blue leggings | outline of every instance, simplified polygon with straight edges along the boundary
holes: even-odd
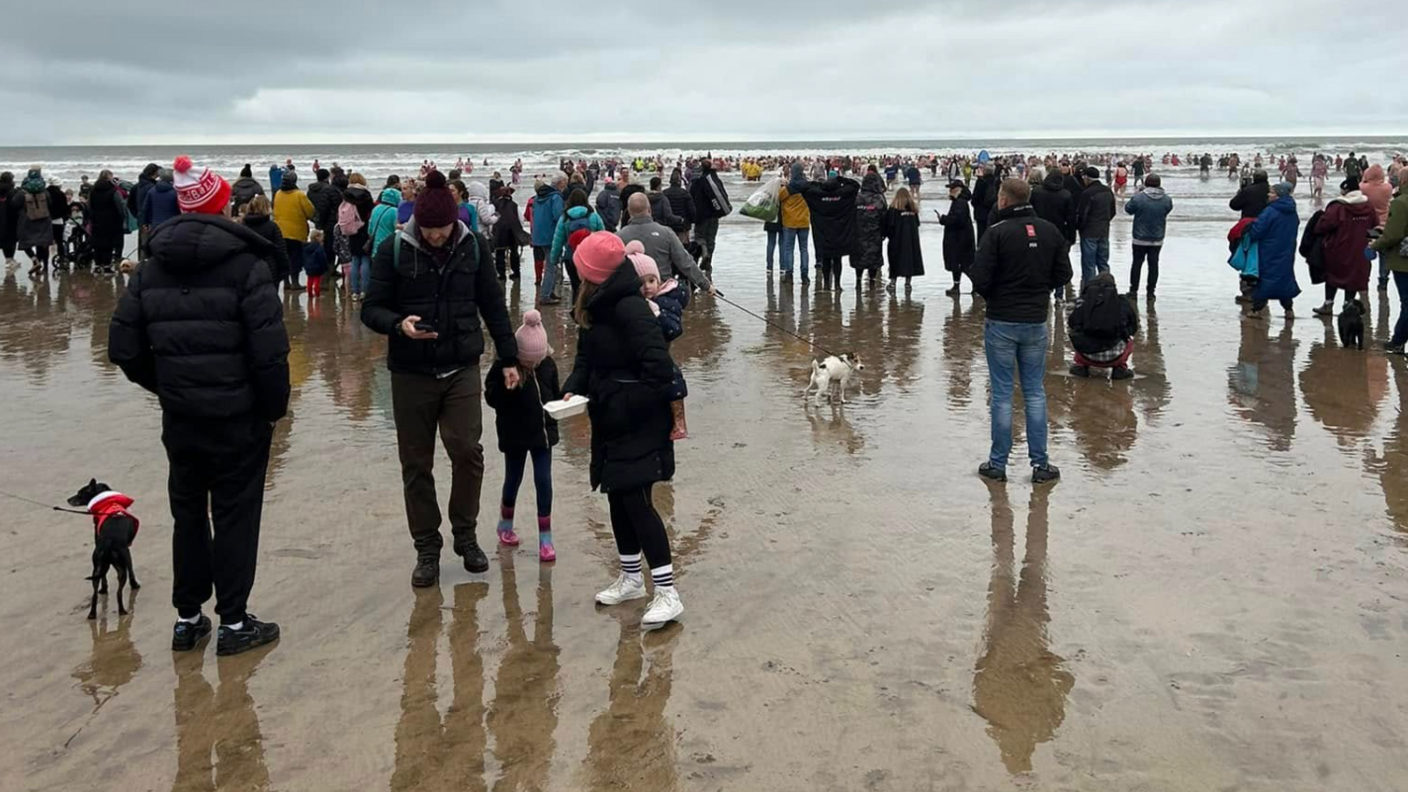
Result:
[[[551,448],[539,448],[537,449],[516,449],[505,453],[505,478],[502,496],[502,505],[513,508],[524,476],[528,455],[532,456],[534,485],[536,492],[538,517],[551,516],[552,503]]]

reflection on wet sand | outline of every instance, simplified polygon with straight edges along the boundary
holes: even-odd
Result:
[[[270,788],[270,778],[264,755],[263,736],[247,685],[267,651],[257,651],[248,654],[217,659],[218,692],[212,689],[204,674],[205,652],[184,652],[171,654],[177,679],[174,696],[177,743],[177,770],[172,786],[173,792],[188,792],[192,790],[264,790]]]
[[[1032,489],[1023,562],[1018,580],[1014,580],[1014,519],[1005,486],[990,484],[992,532],[994,559],[988,593],[988,613],[982,652],[974,668],[974,710],[989,723],[987,732],[999,747],[1004,765],[1012,774],[1030,772],[1036,746],[1051,739],[1064,719],[1066,699],[1074,684],[1074,676],[1064,668],[1064,659],[1049,651],[1047,629],[1049,621],[1046,573],[1049,487]]]
[[[484,790],[486,734],[483,723],[484,668],[479,649],[478,604],[489,592],[484,583],[464,583],[454,587],[453,618],[448,632],[453,694],[443,721],[437,707],[438,695],[436,679],[437,650],[442,624],[443,595],[439,586],[415,590],[415,603],[407,626],[408,644],[404,668],[400,718],[395,730],[395,765],[389,786],[394,790]]]
[[[0,322],[0,359],[18,359],[29,376],[30,383],[37,386],[46,385],[50,369],[60,363],[69,348],[73,322],[67,314],[65,302],[67,295],[66,279],[28,283],[22,290],[11,272],[0,285],[0,316],[24,317],[23,321]]]
[[[974,374],[975,368],[985,373],[981,359],[983,354],[982,342],[983,315],[980,300],[975,297],[965,310],[961,306],[961,298],[953,297],[951,309],[944,321],[942,349],[948,381],[949,400],[956,411],[972,403]]]
[[[1169,405],[1171,398],[1171,386],[1166,373],[1166,366],[1160,337],[1158,315],[1153,305],[1149,304],[1141,319],[1141,335],[1137,343],[1134,355],[1134,369],[1139,377],[1130,385],[1135,399],[1147,422],[1157,418]]]
[[[1311,344],[1307,364],[1299,374],[1301,393],[1311,415],[1335,436],[1342,449],[1352,450],[1372,428],[1379,404],[1387,392],[1387,358],[1368,351],[1341,349],[1334,322],[1324,321],[1324,337]]]
[[[1378,476],[1386,502],[1387,510],[1394,529],[1408,535],[1408,410],[1403,406],[1408,396],[1408,368],[1402,360],[1392,360],[1390,366],[1397,397],[1396,402],[1400,405],[1397,417],[1385,440],[1383,453],[1367,448],[1364,453],[1366,469]]]
[[[1290,450],[1296,429],[1296,414],[1294,372],[1297,343],[1292,335],[1293,323],[1286,320],[1274,341],[1268,338],[1269,330],[1265,321],[1243,318],[1241,322],[1241,340],[1236,363],[1228,369],[1229,402],[1237,414],[1250,423],[1259,425],[1267,431],[1266,444],[1275,452],[1286,452]]]
[[[142,656],[133,643],[131,637],[132,614],[117,617],[115,625],[110,630],[108,615],[104,610],[98,620],[88,621],[92,645],[90,657],[73,669],[71,675],[78,683],[79,688],[94,701],[93,714],[117,694],[121,687],[131,681],[143,664]],[[134,611],[136,598],[135,594],[133,599]]]
[[[553,622],[552,565],[535,563],[538,570],[537,602],[531,642],[528,637],[524,615],[518,601],[518,590],[512,552],[503,552],[498,555],[501,567],[503,599],[507,624],[507,650],[501,659],[494,688],[495,696],[486,716],[487,726],[494,739],[494,752],[500,763],[500,776],[493,786],[495,792],[514,790],[529,792],[548,789],[548,773],[556,748],[554,733],[557,727],[560,692],[558,686],[559,650],[553,641]]]
[[[667,792],[678,788],[679,781],[675,755],[676,730],[672,722],[667,722],[664,713],[673,685],[673,654],[681,634],[680,630],[672,628],[660,634],[643,636],[638,627],[638,615],[620,609],[611,615],[619,621],[619,637],[609,679],[609,703],[607,708],[593,719],[588,729],[588,752],[585,763],[585,788],[594,791],[636,789]]]

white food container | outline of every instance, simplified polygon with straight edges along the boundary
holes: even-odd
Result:
[[[550,417],[556,420],[560,420],[582,414],[587,411],[588,397],[573,394],[569,399],[546,402],[543,407]]]

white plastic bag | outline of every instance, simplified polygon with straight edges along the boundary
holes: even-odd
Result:
[[[774,177],[764,184],[748,198],[739,212],[744,215],[767,222],[773,222],[777,219],[780,208],[779,194],[783,184],[781,177]]]

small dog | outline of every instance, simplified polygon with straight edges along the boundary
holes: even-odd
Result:
[[[1355,299],[1346,303],[1344,308],[1337,320],[1339,337],[1344,348],[1351,348],[1364,349],[1364,323],[1363,319],[1365,312],[1364,306],[1360,300]]]
[[[815,401],[820,406],[822,394],[826,393],[828,400],[834,400],[833,390],[839,393],[841,403],[846,403],[845,392],[854,373],[863,371],[865,367],[859,355],[852,352],[836,356],[830,356],[821,361],[813,360],[810,381],[803,395],[805,401],[814,387],[816,390]]]
[[[96,619],[98,593],[108,593],[107,573],[110,568],[116,568],[118,576],[118,615],[126,615],[127,611],[123,602],[123,589],[129,578],[134,592],[140,588],[131,557],[130,547],[139,529],[140,521],[126,510],[133,504],[133,499],[113,490],[107,484],[92,479],[78,491],[66,501],[70,506],[85,507],[94,520],[95,548],[92,555],[93,571],[89,579],[93,590],[87,619]]]

